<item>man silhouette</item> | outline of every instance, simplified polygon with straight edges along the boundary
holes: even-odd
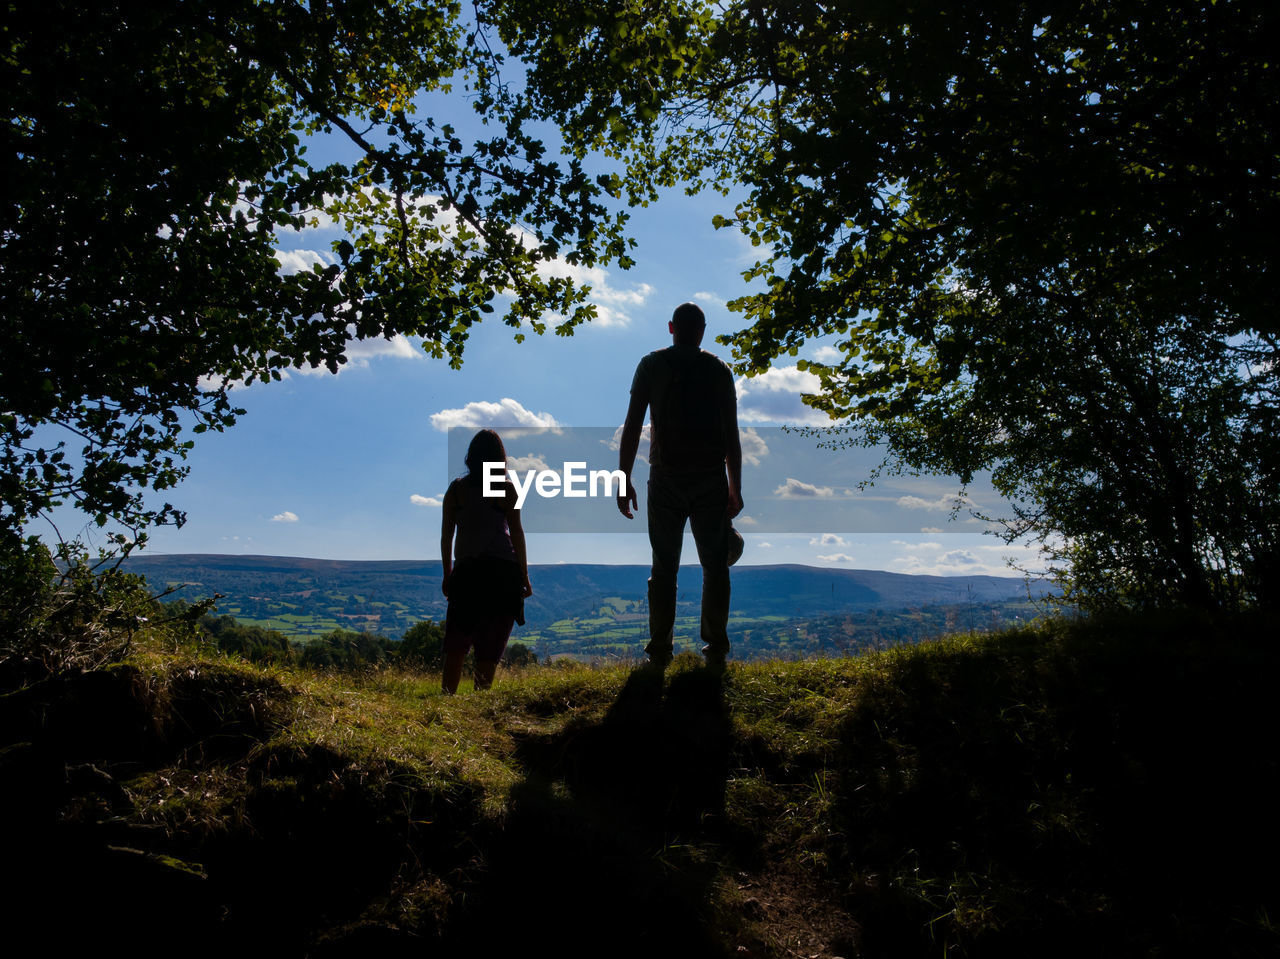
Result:
[[[729,577],[731,521],[743,508],[741,493],[741,451],[737,423],[735,383],[729,367],[716,356],[699,348],[705,331],[705,317],[698,305],[685,303],[677,307],[668,326],[674,345],[645,355],[636,369],[621,440],[619,466],[627,477],[626,490],[617,497],[619,510],[630,519],[637,500],[631,477],[647,406],[650,412],[651,435],[647,509],[652,565],[648,586],[650,641],[646,648],[650,663],[663,669],[671,661],[677,593],[677,578],[685,521],[689,520],[703,573],[701,632],[707,664],[721,668],[730,647],[727,630],[730,591]]]

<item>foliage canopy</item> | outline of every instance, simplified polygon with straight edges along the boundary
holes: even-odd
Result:
[[[529,4],[510,43],[536,59],[540,107],[570,128],[581,151],[603,148],[625,158],[633,198],[682,181],[746,194],[718,225],[740,229],[764,254],[744,275],[754,286],[732,304],[751,324],[729,338],[742,372],[757,373],[819,336],[840,358],[797,363],[821,384],[806,401],[851,426],[833,442],[886,442],[897,464],[969,477],[985,468],[1015,504],[1007,535],[1037,537],[1086,602],[1238,604],[1280,596],[1277,424],[1277,218],[1280,213],[1280,68],[1280,11],[1257,0],[1169,0],[814,4],[776,0],[727,5],[640,0],[625,6],[597,2],[577,34],[543,21]],[[656,57],[653,48],[670,35],[697,35],[697,55]]]
[[[0,214],[0,531],[14,538],[30,519],[69,499],[104,526],[111,519],[132,531],[114,535],[126,547],[149,525],[183,520],[176,507],[144,502],[144,492],[169,490],[184,474],[185,431],[223,430],[238,415],[228,390],[305,364],[337,370],[349,339],[414,334],[431,354],[458,365],[470,327],[506,298],[504,323],[543,332],[547,312],[564,318],[555,332],[566,334],[593,314],[584,292],[549,267],[554,258],[584,264],[625,256],[621,215],[606,212],[603,187],[575,160],[558,161],[530,130],[531,104],[503,72],[504,54],[487,40],[495,11],[482,4],[468,15],[454,0],[257,3],[252,0],[22,2],[0,13],[5,195]],[[330,219],[343,233],[324,263],[284,270],[278,252],[282,235]],[[445,117],[418,114],[425,101],[476,113],[483,131],[469,143]],[[306,155],[308,138],[337,137],[346,160],[314,165]]]
[[[987,468],[1014,505],[1007,535],[1037,537],[1086,602],[1237,605],[1280,595],[1277,421],[1276,219],[1280,209],[1280,74],[1274,61],[1280,14],[1259,0],[1051,0],[929,4],[589,0],[580,4],[484,0],[466,12],[449,0],[314,3],[202,0],[158,5],[114,0],[98,5],[12,3],[3,15],[6,163],[0,329],[0,524],[9,535],[63,499],[134,529],[182,518],[174,507],[144,504],[143,490],[167,490],[184,474],[182,430],[223,429],[236,418],[228,389],[305,363],[337,369],[349,338],[417,334],[434,354],[459,363],[469,327],[509,296],[505,322],[542,331],[544,310],[564,316],[561,334],[591,315],[582,290],[547,269],[551,260],[627,262],[622,216],[605,209],[608,194],[648,203],[667,185],[738,191],[720,226],[741,229],[763,252],[736,307],[750,324],[729,339],[742,372],[757,373],[817,337],[839,358],[799,361],[821,384],[807,400],[853,430],[831,442],[886,442],[896,464],[969,476]],[[342,229],[329,263],[282,271],[277,236],[323,214]],[[494,135],[466,143],[453,126],[415,109],[449,90],[467,97]],[[306,137],[342,137],[354,159],[313,167],[305,156]],[[555,162],[531,123],[558,123],[573,154]],[[620,160],[619,175],[590,177],[583,165],[594,152]]]

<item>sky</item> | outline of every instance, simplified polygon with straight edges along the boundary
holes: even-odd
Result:
[[[339,559],[439,559],[440,498],[461,464],[449,455],[449,430],[462,445],[477,427],[538,427],[518,450],[508,438],[508,454],[530,467],[560,468],[552,440],[586,452],[592,468],[615,469],[617,453],[607,443],[624,418],[635,365],[645,353],[671,344],[666,324],[678,303],[696,301],[708,317],[703,347],[728,360],[729,350],[714,339],[744,325],[724,304],[746,290],[741,274],[763,253],[735,230],[713,228],[712,215],[731,212],[733,200],[712,193],[690,198],[678,189],[648,207],[631,210],[634,268],[576,269],[575,276],[590,283],[599,317],[569,337],[530,335],[520,344],[497,319],[474,326],[460,371],[430,357],[411,339],[353,342],[340,373],[292,370],[283,381],[236,389],[233,402],[247,411],[230,431],[196,437],[188,478],[166,498],[188,514],[185,526],[153,529],[145,553],[227,553]],[[971,515],[971,509],[1001,512],[991,488],[977,483],[952,519],[959,482],[937,477],[885,480],[860,490],[878,459],[818,448],[817,441],[782,432],[783,425],[820,425],[828,422],[799,399],[818,384],[788,356],[763,375],[737,380],[740,425],[745,432],[744,511],[737,524],[746,541],[742,564],[787,563],[949,575],[1016,575],[1007,560],[1035,566],[1031,550],[1007,546]],[[631,522],[624,520],[609,497],[560,502],[532,494],[524,510],[530,563],[648,563],[642,463],[638,464],[639,515]],[[282,269],[295,270],[325,255],[338,232],[330,225],[281,238]],[[81,531],[92,543],[93,531],[64,513],[57,517],[62,533]],[[831,341],[809,343],[800,356],[832,358]],[[547,519],[571,507],[575,522]],[[683,560],[696,560],[689,537]]]

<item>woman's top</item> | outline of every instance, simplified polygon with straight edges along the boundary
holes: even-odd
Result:
[[[514,490],[505,499],[484,498],[481,487],[456,479],[453,492],[458,501],[454,550],[455,562],[449,580],[447,620],[465,628],[479,620],[492,617],[510,616],[523,626],[523,575],[512,540],[506,514],[508,502],[514,502]]]
[[[456,519],[455,560],[478,558],[484,556],[513,561],[517,558],[506,517],[507,498],[485,498],[481,487],[472,485],[463,480],[455,480],[455,495],[460,501]]]

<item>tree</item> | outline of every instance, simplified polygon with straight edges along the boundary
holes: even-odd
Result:
[[[224,614],[216,617],[206,613],[198,622],[203,631],[210,636],[220,651],[232,653],[254,662],[284,663],[294,660],[295,653],[284,634],[255,625],[241,624],[231,616]]]
[[[603,148],[623,158],[633,199],[680,180],[748,194],[718,225],[735,227],[768,252],[744,275],[756,285],[732,304],[751,324],[730,338],[741,372],[756,373],[820,335],[836,337],[839,361],[796,363],[818,376],[822,389],[805,400],[849,429],[829,440],[888,444],[893,465],[970,476],[985,467],[1015,505],[1006,532],[1038,537],[1083,603],[1235,605],[1280,597],[1277,425],[1277,218],[1280,213],[1280,65],[1280,11],[1259,0],[1156,0],[907,4],[758,0],[725,6],[640,0],[626,5],[593,3],[577,31],[549,24],[523,3],[507,42],[534,61],[538,107],[565,125],[581,151]],[[697,36],[699,53],[656,61],[646,52],[665,34]]]
[[[399,658],[401,662],[426,670],[438,670],[442,668],[444,655],[444,626],[428,619],[417,622],[406,631],[399,645]]]
[[[347,630],[339,628],[302,645],[298,658],[300,664],[308,668],[353,671],[379,666],[387,662],[393,654],[394,642],[382,636]]]
[[[496,12],[481,4],[469,21],[454,0],[282,0],[270,4],[247,0],[108,0],[92,4],[19,0],[0,13],[0,87],[5,107],[0,234],[0,534],[16,544],[29,521],[69,499],[103,525],[122,524],[114,542],[128,550],[152,524],[183,521],[178,509],[146,499],[181,480],[190,434],[225,429],[239,414],[228,393],[232,385],[279,378],[285,368],[307,364],[337,370],[351,337],[420,336],[430,354],[459,364],[469,329],[506,296],[505,323],[544,331],[546,312],[564,317],[555,332],[566,334],[593,314],[584,292],[549,268],[554,258],[585,264],[625,256],[621,216],[606,212],[602,186],[575,160],[557,161],[530,131],[531,104],[503,73],[504,55],[488,41]],[[278,237],[329,215],[345,230],[327,261],[291,273],[280,266]],[[467,144],[444,117],[418,115],[418,97],[452,91],[454,105],[467,99],[492,132]],[[312,166],[306,155],[309,137],[339,137],[353,160]]]
[[[504,652],[503,661],[508,667],[519,667],[537,665],[538,659],[537,654],[525,644],[517,641],[509,644]]]

